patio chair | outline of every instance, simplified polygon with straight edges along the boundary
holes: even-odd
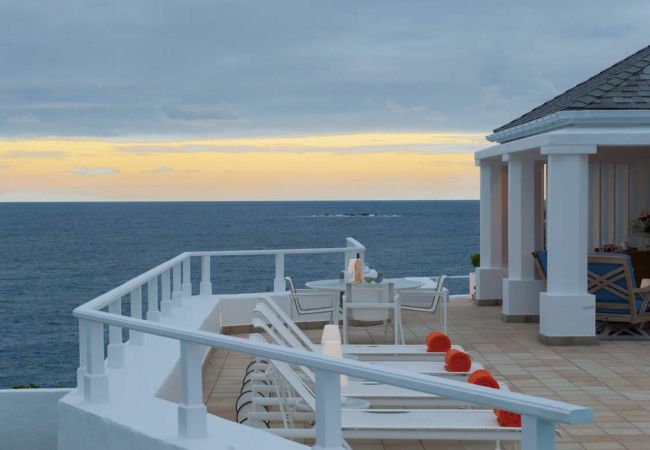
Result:
[[[258,317],[253,318],[252,323],[255,327],[265,331],[276,345],[286,346],[295,349],[310,351],[315,351],[303,345],[286,327],[282,322],[270,309],[266,304],[258,303],[254,310]],[[370,363],[419,373],[449,377],[460,378],[466,378],[471,372],[484,368],[481,364],[473,362],[470,368],[467,372],[450,372],[445,369],[445,364],[442,360],[434,361],[380,361],[365,361]]]
[[[341,415],[342,432],[344,439],[399,439],[403,440],[444,439],[509,441],[517,441],[521,439],[521,428],[500,426],[492,410],[486,409],[348,409],[342,406]],[[313,391],[288,363],[277,361],[270,361],[271,375],[275,376],[276,382],[285,384],[290,392],[300,398],[298,402],[288,401],[281,407],[279,413],[264,410],[250,412],[249,423],[264,421],[268,423],[281,420],[284,428],[269,428],[269,431],[284,437],[296,439],[313,438],[315,434],[315,428],[296,427],[293,423],[297,420],[303,420],[308,423],[313,421],[316,408],[316,400]],[[290,406],[297,404],[306,409],[301,411]]]
[[[448,292],[444,287],[447,277],[446,275],[442,275],[436,278],[432,278],[434,281],[434,287],[425,289],[420,288],[416,289],[407,289],[401,290],[399,294],[402,311],[409,311],[431,313],[435,313],[441,300],[443,304],[442,311],[440,315],[440,324],[443,332],[447,334],[447,312],[446,303],[448,296]],[[403,328],[400,328],[402,341],[404,342]]]
[[[597,323],[596,330],[600,337],[611,337],[628,335],[648,337],[648,333],[644,329],[645,324],[650,321],[650,287],[637,288],[630,256],[622,253],[590,253],[588,257],[588,292],[596,296],[596,317]],[[547,256],[546,251],[534,253],[537,270],[542,278],[546,283],[547,265]]]
[[[444,360],[444,353],[428,352],[425,344],[395,345],[355,344],[343,345],[343,355],[353,355],[357,360],[381,360],[385,361],[396,360],[394,361]],[[316,352],[320,352],[320,345],[313,343],[309,338],[289,317],[281,307],[268,295],[265,295],[260,298],[278,318],[279,322],[284,324],[289,333],[293,334],[305,349]],[[463,350],[462,346],[452,345],[453,349]]]
[[[394,286],[392,283],[376,285],[372,285],[347,283],[345,294],[343,300],[343,344],[349,344],[349,326],[350,322],[349,313],[351,312],[352,319],[359,323],[382,322],[384,326],[384,333],[386,334],[388,320],[392,317],[392,328],[395,345],[403,344],[400,334],[401,322],[401,310],[399,301],[399,297],[395,294]]]
[[[301,316],[306,316],[326,313],[330,315],[330,323],[335,324],[339,324],[340,300],[340,295],[338,291],[332,291],[308,289],[296,289],[291,277],[286,276],[284,281],[288,284],[290,291],[291,317],[295,319]]]

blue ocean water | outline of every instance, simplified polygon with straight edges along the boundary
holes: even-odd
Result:
[[[383,272],[386,277],[465,274],[471,270],[469,255],[479,250],[478,201],[360,201],[356,202],[212,202],[132,203],[0,203],[0,308],[2,319],[0,339],[0,388],[21,384],[35,383],[43,387],[73,386],[78,362],[77,325],[71,314],[75,307],[184,251],[280,248],[343,247],[347,236],[353,236],[367,247],[367,264]],[[212,259],[213,285],[217,292],[254,292],[273,288],[274,258],[265,256]],[[286,271],[300,286],[309,280],[336,277],[343,264],[342,255],[303,255],[286,257]],[[466,281],[450,283],[452,292],[467,292]],[[198,267],[193,267],[193,277],[199,277]]]

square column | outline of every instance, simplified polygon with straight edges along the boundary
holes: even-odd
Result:
[[[542,147],[542,153],[548,153],[547,243],[548,257],[548,269],[547,292],[540,294],[540,326],[539,337],[541,341],[550,345],[593,344],[598,342],[595,336],[595,297],[587,291],[588,222],[588,183],[588,154],[597,152],[595,146],[585,146],[574,148],[560,146]]]
[[[503,299],[502,320],[509,322],[537,322],[539,318],[539,294],[543,289],[543,282],[536,279],[534,262],[532,252],[537,250],[539,229],[537,225],[538,212],[542,198],[538,198],[541,193],[536,185],[541,179],[538,173],[544,168],[534,160],[538,155],[513,155],[504,155],[504,161],[508,161],[508,278],[503,280]]]
[[[495,161],[480,161],[480,245],[481,265],[476,270],[476,304],[480,306],[487,305],[494,305],[500,303],[502,298],[502,281],[507,275],[507,200],[507,171],[500,160]]]

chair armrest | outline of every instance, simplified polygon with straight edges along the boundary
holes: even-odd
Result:
[[[650,295],[650,286],[646,286],[648,287],[641,288],[637,288],[633,290],[633,293],[636,295],[646,296]]]

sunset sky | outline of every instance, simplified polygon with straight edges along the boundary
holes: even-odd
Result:
[[[606,0],[536,2],[338,1],[262,1],[113,2],[70,0],[64,8],[57,2],[3,1],[0,5],[0,126],[0,201],[125,200],[457,199],[478,198],[478,175],[471,152],[488,145],[483,137],[497,127],[648,44],[647,25],[650,3],[638,0],[614,10]]]

